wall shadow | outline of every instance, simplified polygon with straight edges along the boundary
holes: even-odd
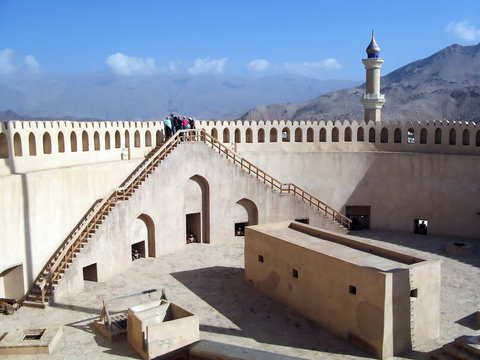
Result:
[[[200,324],[200,330],[215,333],[252,338],[258,342],[338,354],[370,357],[370,355],[341,337],[335,335],[313,322],[295,313],[287,307],[267,297],[247,283],[244,278],[244,270],[240,268],[234,268],[218,266],[181,272],[171,273],[173,277],[238,326],[241,329],[226,328],[209,324]]]

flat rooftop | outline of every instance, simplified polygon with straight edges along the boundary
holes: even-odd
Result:
[[[411,263],[425,261],[408,254],[402,254],[377,246],[373,246],[359,239],[355,239],[351,236],[338,234],[305,225],[299,223],[283,222],[281,223],[259,225],[251,227],[252,230],[277,238],[279,240],[311,250],[349,263],[381,272],[389,272],[393,270],[404,269],[408,269]],[[416,260],[406,264],[405,258]]]

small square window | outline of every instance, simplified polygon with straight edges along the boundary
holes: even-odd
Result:
[[[264,261],[264,257],[262,255],[258,255],[258,262],[259,262],[263,263]]]
[[[349,287],[349,293],[355,295],[356,295],[356,291],[357,291],[355,286],[351,285]]]
[[[418,296],[418,289],[412,289],[410,292],[410,297],[413,298],[419,297]]]
[[[292,275],[294,278],[298,278],[299,277],[298,270],[294,269],[292,269]]]

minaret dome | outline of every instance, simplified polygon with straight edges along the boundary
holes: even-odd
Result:
[[[376,42],[375,39],[375,33],[372,29],[372,38],[370,43],[366,49],[367,57],[370,58],[378,58],[380,53],[380,48]]]

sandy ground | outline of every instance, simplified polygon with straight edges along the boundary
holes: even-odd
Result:
[[[101,359],[140,358],[126,341],[111,342],[102,337],[93,326],[93,320],[98,319],[102,308],[102,300],[154,288],[165,288],[169,300],[199,315],[201,338],[309,359],[364,359],[372,357],[361,349],[330,333],[318,325],[298,315],[288,308],[261,294],[244,281],[243,260],[243,238],[236,238],[225,244],[189,244],[181,251],[155,259],[149,258],[135,261],[130,269],[102,283],[86,282],[84,291],[44,310],[24,307],[11,316],[0,315],[0,335],[14,329],[31,329],[54,326],[63,326],[63,336],[52,355],[28,356],[9,356],[5,359]],[[368,242],[377,243],[427,259],[442,259],[441,322],[441,337],[436,341],[394,359],[427,359],[428,352],[462,335],[479,334],[479,327],[475,323],[474,313],[480,309],[480,241],[463,240],[475,245],[474,254],[454,257],[445,254],[445,245],[458,239],[406,234],[362,231],[355,233]]]

